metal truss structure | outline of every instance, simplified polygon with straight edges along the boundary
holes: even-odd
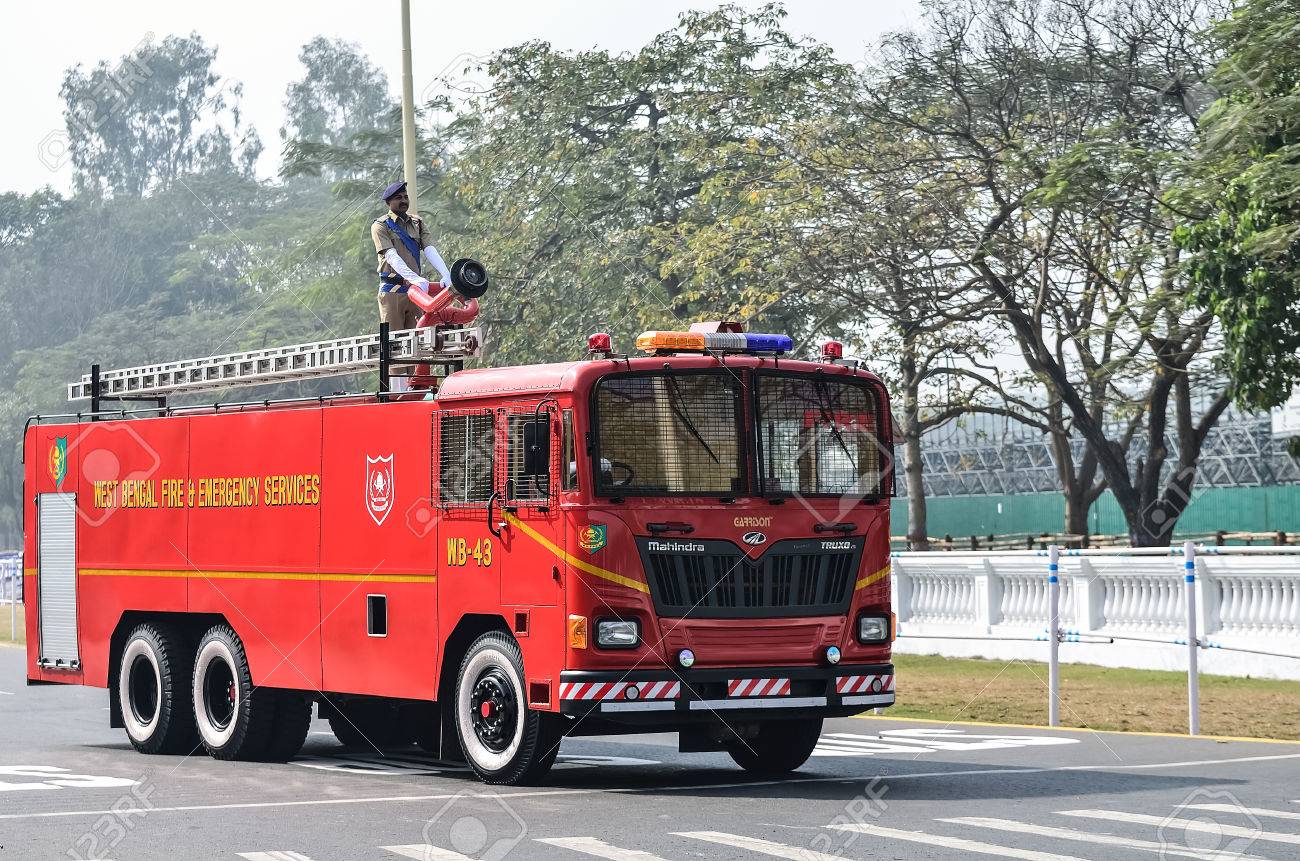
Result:
[[[1049,438],[1035,429],[1000,416],[970,415],[928,433],[923,439],[923,473],[928,497],[1049,492],[1060,491],[1055,460]],[[1300,465],[1286,452],[1285,441],[1272,439],[1270,417],[1268,413],[1245,413],[1230,408],[1206,438],[1198,465],[1197,488],[1250,487],[1300,483]],[[1171,435],[1166,442],[1171,454],[1166,463],[1166,472],[1176,459],[1177,439]],[[1076,464],[1083,454],[1083,441],[1077,438],[1072,442]],[[1136,461],[1137,450],[1144,447],[1138,439],[1130,451],[1130,461]],[[907,491],[900,480],[898,490],[901,495]]]

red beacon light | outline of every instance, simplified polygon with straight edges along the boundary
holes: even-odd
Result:
[[[607,333],[595,333],[590,335],[587,340],[587,347],[588,353],[594,356],[603,357],[608,356],[612,351],[612,343],[611,336]]]
[[[821,345],[821,356],[824,361],[835,361],[843,358],[843,347],[842,343],[835,341],[827,341]]]

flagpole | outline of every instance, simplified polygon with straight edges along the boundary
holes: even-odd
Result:
[[[418,213],[416,165],[416,135],[414,110],[410,14],[410,0],[401,0],[402,53],[402,132],[404,179],[407,183],[407,190],[410,202],[409,213],[414,216]]]

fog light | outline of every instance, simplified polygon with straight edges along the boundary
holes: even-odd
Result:
[[[837,646],[828,646],[825,652],[825,656],[828,663],[834,665],[839,663],[841,659],[841,651]]]
[[[872,680],[871,687],[873,693],[879,693],[883,686],[881,679],[877,677]]]
[[[639,643],[639,624],[637,620],[603,619],[596,622],[596,642],[599,647],[610,649],[624,649],[635,648]]]
[[[639,698],[639,688],[635,686],[630,686],[625,689],[624,694],[625,698],[629,700],[635,700]]]
[[[863,615],[858,618],[857,631],[857,639],[862,643],[880,643],[890,640],[890,625],[888,617],[875,615]]]
[[[685,668],[690,668],[695,662],[695,656],[692,650],[688,649],[683,649],[678,652],[677,658],[681,666]]]

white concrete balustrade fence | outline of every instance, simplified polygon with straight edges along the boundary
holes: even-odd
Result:
[[[1046,635],[1048,624],[1047,553],[977,552],[903,552],[893,554],[894,607],[899,623],[898,652],[1046,661],[1048,644],[1030,639]],[[1061,647],[1061,661],[1150,669],[1185,669],[1187,624],[1183,556],[1177,551],[1160,555],[1114,552],[1079,555],[1064,550],[1060,560],[1060,626],[1070,634],[1121,638],[1112,643],[1066,642]],[[1283,552],[1233,553],[1208,547],[1196,559],[1197,631],[1209,648],[1201,651],[1201,672],[1300,680],[1300,554]],[[1264,652],[1298,656],[1293,658],[1253,654]]]

